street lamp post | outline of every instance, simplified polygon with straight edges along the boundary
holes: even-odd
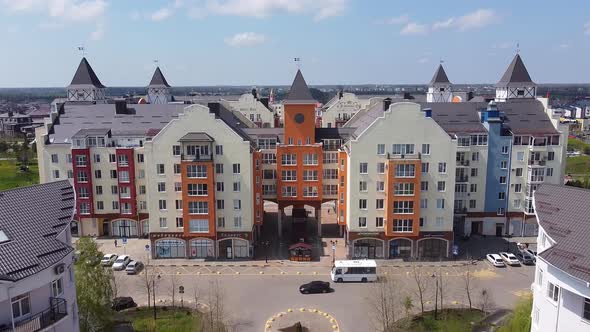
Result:
[[[339,242],[336,240],[330,240],[330,242],[332,246],[332,264],[336,263],[335,262],[335,254],[336,244]]]
[[[268,250],[270,245],[270,241],[263,241],[262,244],[264,245],[265,249],[265,262],[268,263]]]
[[[439,286],[438,283],[438,279],[435,273],[433,273],[432,276],[436,280],[435,297],[435,306],[434,315],[434,319],[437,320],[437,316],[438,310],[437,312],[438,302],[438,290]]]

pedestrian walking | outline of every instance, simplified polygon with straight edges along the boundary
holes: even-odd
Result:
[[[115,238],[114,243],[115,247],[117,247],[118,246],[117,241]]]

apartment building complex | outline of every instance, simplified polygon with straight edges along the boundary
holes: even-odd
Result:
[[[588,245],[588,239],[590,231],[587,207],[590,196],[590,191],[576,188],[557,185],[544,184],[535,192],[533,203],[539,225],[539,234],[537,240],[537,258],[535,270],[535,279],[531,287],[533,294],[532,321],[531,332],[558,331],[585,331],[590,329],[590,251]]]
[[[319,220],[321,203],[333,202],[341,232],[348,244],[350,256],[378,258],[449,256],[455,234],[536,234],[532,194],[541,182],[558,183],[563,179],[567,130],[551,112],[544,100],[535,98],[536,88],[518,54],[498,84],[499,99],[490,103],[472,100],[464,102],[454,97],[433,101],[381,98],[359,106],[345,123],[323,128],[317,126],[316,105],[300,70],[296,75],[288,95],[282,105],[283,127],[260,125],[224,102],[203,105],[171,103],[128,104],[106,99],[102,85],[84,58],[68,90],[68,101],[57,105],[43,128],[37,129],[37,148],[41,180],[45,182],[68,178],[74,183],[78,197],[76,218],[79,234],[120,236],[150,236],[156,257],[235,258],[250,257],[260,229],[264,223],[264,200],[278,203],[278,237],[284,236],[285,209],[292,207],[291,223],[303,222],[311,209]],[[453,91],[441,65],[430,85],[438,86],[431,93]],[[162,77],[156,81],[167,83],[159,68],[154,75]]]
[[[75,209],[75,193],[70,183],[64,180],[54,182],[0,192],[0,248],[0,313],[0,331],[56,331],[73,332],[79,330],[75,283],[73,251],[71,244],[70,224]]]

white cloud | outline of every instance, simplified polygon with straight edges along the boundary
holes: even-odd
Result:
[[[443,29],[451,27],[455,22],[455,18],[453,17],[443,21],[436,22],[432,25],[432,29],[435,30]]]
[[[103,16],[108,5],[105,0],[17,0],[0,0],[2,5],[9,11],[14,13],[23,12],[37,12],[46,13],[53,18],[74,21],[92,21]]]
[[[400,32],[401,35],[423,35],[428,33],[430,28],[426,25],[413,22],[410,22],[405,25]]]
[[[244,32],[242,33],[238,33],[232,36],[225,39],[225,43],[233,47],[245,47],[258,45],[264,43],[266,40],[266,36],[257,33],[251,32]]]
[[[331,17],[342,15],[348,7],[348,0],[210,0],[205,7],[206,11],[213,14],[233,16],[258,17],[268,17],[276,13],[305,14],[313,15],[315,20],[322,20]]]
[[[473,12],[460,17],[456,21],[456,25],[459,30],[464,30],[481,28],[490,25],[500,22],[500,18],[494,10],[488,9],[480,9]]]
[[[424,64],[429,62],[429,58],[425,57],[421,57],[423,58],[418,59],[418,63],[423,64]]]
[[[90,39],[94,41],[98,41],[102,39],[104,37],[105,29],[104,24],[102,23],[97,23],[97,24],[94,31],[91,33],[90,38]]]
[[[589,35],[590,35],[590,21],[588,22],[586,22],[583,27],[584,27],[584,34]]]
[[[383,19],[377,20],[375,22],[376,24],[385,25],[397,25],[404,24],[408,22],[409,22],[410,18],[408,14],[403,14],[401,15],[396,17],[392,17],[387,19]]]
[[[150,19],[153,21],[157,22],[165,20],[171,17],[174,13],[172,9],[165,7],[156,11],[150,15]]]

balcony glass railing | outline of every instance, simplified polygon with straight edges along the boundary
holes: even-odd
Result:
[[[57,322],[67,315],[67,303],[65,299],[57,298],[49,298],[50,306],[41,312],[14,323],[14,330],[12,327],[12,322],[7,322],[0,325],[0,332],[34,332],[44,330]]]

